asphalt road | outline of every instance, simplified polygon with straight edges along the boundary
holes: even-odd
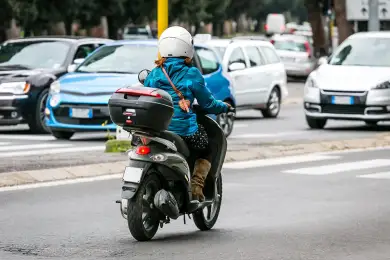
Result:
[[[324,156],[312,155],[297,157],[294,164],[288,163],[287,159],[277,161],[271,160],[251,164],[248,170],[239,165],[230,165],[230,169],[224,169],[224,193],[222,209],[218,223],[212,231],[206,232],[197,231],[191,221],[184,226],[181,218],[159,230],[155,240],[145,243],[137,242],[131,237],[125,221],[121,218],[118,205],[114,203],[120,193],[120,180],[101,181],[0,193],[0,259],[12,260],[45,259],[132,259],[137,260],[216,259],[233,260],[241,259],[338,260],[385,260],[390,254],[390,203],[388,199],[390,195],[390,149],[369,152],[332,154]]]
[[[17,126],[15,127],[0,127],[0,173],[4,172],[59,167],[115,161],[125,159],[123,155],[103,153],[106,133],[88,133],[78,134],[70,141],[59,141],[48,135],[30,135],[27,126]],[[242,143],[269,142],[276,141],[291,141],[304,142],[316,140],[356,138],[370,136],[382,132],[390,130],[390,125],[382,124],[377,127],[368,127],[363,122],[330,121],[326,129],[322,130],[309,130],[306,124],[301,104],[283,106],[279,117],[275,119],[264,119],[258,110],[242,111],[237,113],[238,118],[231,136],[228,140],[229,144]],[[290,97],[295,99],[301,97],[303,92],[303,83],[289,83]]]

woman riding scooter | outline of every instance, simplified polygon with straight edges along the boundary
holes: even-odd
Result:
[[[207,134],[203,126],[197,123],[197,116],[192,110],[192,106],[195,98],[204,111],[211,114],[227,113],[230,105],[221,101],[215,99],[205,84],[204,78],[199,70],[191,65],[194,52],[193,40],[191,34],[184,28],[178,26],[174,26],[165,30],[162,34],[158,43],[159,59],[154,62],[158,66],[153,69],[144,82],[144,86],[154,88],[158,88],[167,92],[171,95],[174,106],[174,114],[168,129],[180,136],[187,144],[192,154],[196,153],[197,157],[191,182],[193,198],[203,202],[205,198],[203,192],[204,183],[211,167],[210,161],[211,161]]]

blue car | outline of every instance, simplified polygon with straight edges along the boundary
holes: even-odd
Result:
[[[116,130],[116,125],[110,121],[108,106],[108,101],[113,92],[122,87],[126,87],[138,83],[138,72],[144,69],[153,69],[155,60],[158,52],[156,40],[146,40],[142,41],[118,41],[107,44],[97,49],[80,64],[75,70],[61,77],[51,85],[45,113],[46,117],[46,123],[56,139],[70,139],[76,132],[91,131]],[[228,75],[223,73],[221,63],[215,50],[210,47],[202,45],[195,45],[194,66],[198,67],[204,76],[206,85],[217,99],[228,102],[235,107],[235,100],[231,80]],[[224,130],[227,137],[232,132],[234,120],[233,116],[222,114],[214,117]]]

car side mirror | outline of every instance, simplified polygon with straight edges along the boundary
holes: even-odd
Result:
[[[321,65],[329,63],[328,62],[328,61],[327,57],[321,57],[318,59],[317,66],[321,66]]]
[[[76,58],[73,62],[73,64],[69,65],[67,69],[68,72],[70,73],[75,71],[78,65],[79,65],[83,62],[84,62],[85,59],[81,58],[77,59]]]
[[[231,64],[230,64],[228,68],[229,68],[229,71],[235,71],[242,70],[246,68],[246,65],[243,63],[239,62],[235,62]]]
[[[138,75],[138,79],[141,84],[144,84],[144,82],[151,71],[146,69],[142,70],[141,70]]]

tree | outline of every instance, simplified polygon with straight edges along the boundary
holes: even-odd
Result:
[[[213,35],[220,36],[223,34],[223,29],[224,21],[229,17],[226,13],[227,10],[229,6],[234,0],[209,0],[205,9],[205,10],[208,15],[206,19],[205,18],[205,22],[209,23],[210,21],[213,25]]]
[[[346,0],[334,0],[334,4],[335,16],[337,24],[338,32],[338,38],[339,44],[341,43],[353,33],[352,25],[349,22],[346,17]]]
[[[8,30],[10,23],[11,18],[12,20],[12,14],[13,12],[12,7],[8,1],[9,0],[0,0],[1,9],[0,10],[0,42],[2,42],[6,40],[7,38],[7,28]]]
[[[321,0],[305,0],[305,5],[307,9],[308,15],[308,20],[311,25],[313,33],[313,43],[315,51],[317,55],[324,56],[327,54],[326,47],[326,41],[323,21],[322,16],[322,4],[323,4]]]

